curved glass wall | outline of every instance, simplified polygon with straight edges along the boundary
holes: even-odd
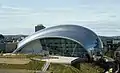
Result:
[[[42,38],[44,39],[39,39],[32,42],[28,44],[21,49],[17,51],[17,53],[21,53],[32,54],[48,54],[49,53],[51,55],[62,56],[75,57],[79,57],[83,58],[87,56],[85,55],[89,53],[79,44],[78,43],[68,39],[60,38]]]
[[[87,51],[79,44],[71,40],[60,38],[43,38],[45,39],[40,39],[40,40],[42,47],[43,50],[49,51],[49,54],[52,55],[68,56],[73,57],[85,57],[87,53]]]

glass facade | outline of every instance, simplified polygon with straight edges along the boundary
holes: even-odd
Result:
[[[39,40],[35,40],[29,43],[23,47],[21,48],[23,49],[19,49],[16,53],[29,54],[41,54],[42,52],[42,47]]]
[[[58,55],[63,56],[78,57],[85,57],[87,53],[87,51],[79,44],[71,40],[60,38],[43,38],[45,39],[40,39],[41,45],[42,45],[42,49],[45,50],[49,51],[50,56],[51,55],[55,55],[60,56]]]

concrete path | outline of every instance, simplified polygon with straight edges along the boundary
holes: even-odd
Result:
[[[45,73],[49,67],[50,66],[50,62],[46,62],[42,68],[42,72]]]
[[[71,60],[72,61],[78,58],[79,57],[70,57],[58,56],[51,56],[48,58],[39,59],[37,58],[33,58],[33,60],[37,60],[44,61],[52,63],[62,63],[71,64]]]
[[[30,62],[30,60],[28,59],[18,59],[12,58],[14,59],[10,58],[0,58],[0,63],[13,64],[26,64]]]

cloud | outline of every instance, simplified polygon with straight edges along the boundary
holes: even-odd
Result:
[[[34,14],[36,14],[36,12],[34,12],[34,10],[27,8],[23,8],[15,7],[4,5],[0,5],[0,18],[4,18],[3,17],[5,18],[9,17],[7,18],[11,17],[15,17],[28,16]]]
[[[11,28],[8,28],[0,29],[1,33],[2,34],[6,35],[4,34],[8,35],[12,35],[10,34],[14,35],[18,35],[22,34],[25,35],[29,35],[33,33],[34,33],[34,29],[32,28],[24,28],[15,27]],[[9,31],[8,32],[8,30],[9,30]]]
[[[111,21],[107,20],[109,21],[100,20],[96,21],[98,20],[83,20],[79,21],[65,22],[69,24],[70,22],[70,24],[74,24],[86,27],[92,30],[99,35],[106,36],[120,36],[120,27],[119,23],[120,23],[119,21],[115,22],[117,21]]]
[[[100,9],[94,7],[92,10],[92,6],[90,10],[89,7],[86,5],[82,5],[78,7],[73,8],[65,7],[62,8],[58,7],[56,9],[56,7],[40,9],[35,9],[35,10],[27,8],[15,7],[11,6],[1,5],[0,8],[0,22],[4,29],[5,28],[20,27],[22,28],[23,26],[25,27],[29,27],[31,28],[35,26],[33,25],[41,24],[41,23],[46,25],[47,27],[50,26],[64,24],[77,24],[89,28],[94,31],[98,34],[103,35],[115,35],[112,33],[118,34],[119,31],[118,27],[120,27],[117,23],[120,23],[120,21],[117,19],[120,19],[118,15],[119,15],[119,11],[117,14],[117,9],[115,12],[114,9],[110,10]],[[14,33],[19,33],[24,32],[25,29],[20,29]],[[12,29],[6,29],[6,31],[5,30],[1,32],[5,32],[7,32]],[[14,32],[13,30],[10,32],[8,33],[12,33]],[[24,33],[29,33],[29,31],[28,31]],[[14,30],[16,30],[15,28]],[[117,30],[114,30],[115,29]]]
[[[72,8],[68,7],[63,8],[57,7],[59,8],[45,8],[44,11],[67,11],[76,10],[76,8]]]
[[[10,6],[4,5],[0,5],[0,8],[5,9],[9,9],[16,10],[20,10],[27,11],[32,9],[26,8],[22,8]]]

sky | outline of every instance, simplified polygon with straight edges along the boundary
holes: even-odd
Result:
[[[39,24],[43,24],[46,27],[50,27],[58,25],[71,24],[83,26],[90,29],[96,33],[97,34],[103,36],[120,36],[120,0],[0,0],[0,34],[26,34],[30,35],[30,34],[34,33],[34,27]]]

